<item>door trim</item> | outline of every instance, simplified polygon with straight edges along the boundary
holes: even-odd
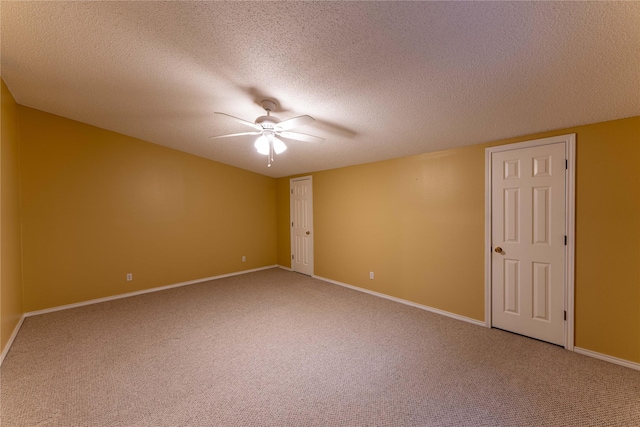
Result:
[[[293,205],[293,199],[291,198],[293,187],[293,183],[299,181],[309,180],[311,191],[310,208],[313,213],[313,178],[310,174],[309,176],[298,177],[290,179],[290,213],[289,224],[292,224],[294,206]],[[312,251],[309,264],[311,268],[311,277],[313,277],[315,270],[315,244],[314,221],[312,220],[310,228],[311,234],[311,251]],[[294,245],[294,235],[292,225],[289,226],[290,234],[290,251],[291,271],[296,271],[294,268],[293,257],[295,248]]]
[[[575,194],[576,134],[568,134],[552,137],[486,148],[485,153],[485,283],[485,327],[492,328],[492,267],[491,263],[492,209],[491,205],[492,195],[492,184],[491,179],[492,165],[491,158],[493,153],[528,148],[557,143],[565,143],[565,157],[568,162],[568,168],[565,177],[566,212],[565,227],[567,238],[567,244],[565,248],[565,279],[564,284],[565,306],[567,317],[565,324],[565,341],[564,348],[573,351],[574,347],[574,326],[575,246]]]

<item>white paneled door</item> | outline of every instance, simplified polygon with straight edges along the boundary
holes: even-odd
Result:
[[[292,260],[291,264],[294,271],[308,275],[313,275],[313,210],[312,181],[311,177],[291,179],[290,184],[290,196],[291,240]]]
[[[492,253],[491,258],[492,326],[560,345],[565,345],[565,283],[566,159],[564,142],[491,153],[491,225]]]

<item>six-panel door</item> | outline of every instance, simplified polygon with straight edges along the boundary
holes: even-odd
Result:
[[[291,181],[291,211],[292,233],[292,269],[297,272],[309,275],[313,275],[313,242],[312,227],[313,221],[312,198],[312,186],[310,178]]]
[[[565,208],[565,143],[557,143],[542,146],[492,153],[492,326],[564,346]]]

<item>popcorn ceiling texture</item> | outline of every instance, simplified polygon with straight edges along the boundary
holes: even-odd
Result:
[[[1,74],[18,103],[235,166],[276,177],[381,160],[491,141],[508,137],[633,116],[640,114],[640,2],[491,2],[4,2],[1,6],[2,39]],[[288,150],[267,170],[265,157],[255,153],[252,137],[209,140],[209,136],[249,130],[236,122],[212,114],[217,110],[252,121],[264,112],[258,104],[265,96],[278,100],[281,120],[303,114],[314,116],[316,123],[295,130],[327,138],[321,145],[287,140]]]

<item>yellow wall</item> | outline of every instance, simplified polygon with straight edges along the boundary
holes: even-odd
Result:
[[[0,182],[1,186],[0,233],[1,238],[0,255],[0,353],[4,349],[23,313],[22,288],[22,276],[20,222],[19,173],[19,140],[16,102],[4,82],[0,78],[1,92],[1,149],[0,153],[1,167]]]
[[[569,133],[577,133],[576,222],[576,346],[640,363],[640,162],[640,117],[626,119],[549,132],[452,150],[363,165],[313,173],[315,252],[315,274],[321,276],[479,320],[484,320],[484,152],[485,147]],[[278,264],[290,267],[288,177],[278,179]],[[368,271],[375,271],[375,281],[368,278]]]
[[[19,105],[24,274],[24,308],[26,312],[275,264],[276,260],[276,200],[274,179],[25,107]],[[126,273],[133,273],[133,281],[126,282]],[[247,257],[247,262],[241,263],[242,254]]]
[[[585,127],[585,132],[578,134],[577,150],[576,249],[576,345],[585,348],[640,363],[640,116],[631,119],[602,123]]]

